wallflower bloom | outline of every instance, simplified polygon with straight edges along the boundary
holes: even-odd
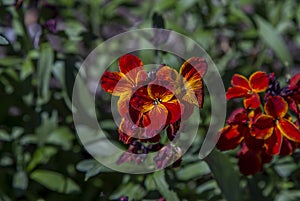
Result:
[[[282,97],[278,96],[273,96],[275,97],[270,97],[264,107],[266,114],[262,114],[262,115],[258,117],[252,126],[251,131],[251,135],[259,139],[263,139],[268,141],[267,145],[267,149],[273,149],[268,152],[275,154],[279,154],[283,138],[283,136],[292,141],[296,142],[300,142],[300,133],[299,129],[295,124],[285,117],[287,113],[288,109],[288,105],[286,101]]]
[[[241,144],[241,148],[238,154],[238,163],[240,172],[246,175],[254,174],[262,170],[263,164],[271,161],[273,155],[278,155],[285,156],[293,153],[299,146],[300,139],[299,120],[299,107],[300,73],[291,78],[288,86],[281,88],[273,73],[269,76],[262,72],[256,72],[250,76],[249,82],[245,77],[238,75],[234,75],[231,82],[233,86],[228,89],[227,94],[227,99],[238,98],[244,97],[244,108],[236,109],[228,119],[224,128],[219,131],[220,137],[216,147],[222,151],[236,148]],[[293,121],[293,117],[288,114],[288,108],[296,114],[296,122]],[[263,100],[261,101],[258,93],[266,92]]]
[[[153,158],[156,164],[157,168],[163,168],[170,162],[176,160],[176,166],[180,163],[181,153],[179,148],[173,144],[179,137],[181,123],[188,119],[192,113],[195,106],[203,108],[204,96],[203,77],[207,70],[207,63],[203,58],[194,57],[186,61],[181,67],[179,73],[174,69],[168,66],[162,65],[157,69],[147,73],[143,68],[143,63],[139,58],[130,54],[128,54],[121,57],[119,61],[119,66],[120,72],[112,72],[106,71],[101,78],[101,86],[105,91],[110,93],[115,96],[119,96],[118,105],[118,110],[122,118],[118,130],[120,141],[129,146],[127,152],[121,155],[117,163],[132,162],[139,164],[147,157],[147,153],[162,150]],[[160,141],[165,129],[167,136],[172,143],[164,147]],[[177,153],[173,156],[174,149]],[[138,154],[133,155],[129,153]]]
[[[261,102],[258,93],[263,92],[268,88],[269,84],[269,78],[267,74],[263,72],[259,71],[254,73],[250,76],[249,80],[243,76],[238,74],[235,74],[232,78],[231,83],[233,87],[229,88],[226,94],[227,100],[229,100],[235,98],[240,98],[244,97],[244,107],[248,109],[250,108],[254,109],[259,107]]]

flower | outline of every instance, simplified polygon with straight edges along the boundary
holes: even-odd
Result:
[[[132,97],[130,101],[130,105],[135,109],[139,111],[143,114],[149,117],[150,122],[149,127],[150,125],[150,130],[156,130],[156,131],[160,130],[170,123],[173,123],[180,119],[181,113],[183,106],[180,106],[179,100],[175,97],[173,93],[164,87],[159,85],[154,84],[150,84],[150,85],[142,87],[135,92]]]
[[[251,128],[251,135],[258,139],[262,139],[266,140],[266,144],[267,152],[275,154],[279,154],[283,138],[284,137],[294,142],[300,142],[300,132],[298,127],[289,119],[288,119],[286,115],[288,110],[288,104],[282,97],[278,96],[274,96],[269,98],[264,107],[266,113],[259,116],[253,124]]]
[[[244,97],[244,107],[247,109],[251,108],[254,109],[259,107],[261,103],[260,100],[258,93],[263,92],[268,88],[269,84],[269,79],[268,75],[264,72],[260,71],[254,73],[250,76],[249,80],[243,76],[238,74],[235,74],[232,78],[231,83],[233,87],[229,88],[226,94],[227,100],[229,100],[235,98],[240,98]]]

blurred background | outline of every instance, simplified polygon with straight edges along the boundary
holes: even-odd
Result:
[[[300,70],[300,2],[296,0],[279,1],[273,0],[158,0],[154,1],[130,0],[0,0],[0,201],[26,200],[31,201],[55,201],[80,200],[85,201],[104,200],[156,200],[163,198],[167,200],[263,200],[292,201],[300,199],[300,152],[283,158],[278,157],[265,167],[264,172],[248,177],[242,176],[238,171],[236,156],[236,150],[225,153],[215,152],[205,161],[198,161],[199,143],[203,138],[202,134],[209,123],[209,106],[203,108],[203,125],[192,146],[184,156],[181,167],[157,172],[145,175],[126,175],[112,171],[102,166],[87,153],[76,136],[71,109],[71,96],[75,77],[82,62],[90,52],[102,42],[124,31],[152,27],[169,29],[185,35],[199,43],[211,57],[217,66],[227,90],[232,75],[238,72],[248,77],[253,71],[261,70],[274,73],[282,83]],[[147,57],[158,57],[160,62],[174,64],[178,66],[182,63],[165,53],[145,52],[139,55],[143,61],[147,61]],[[116,137],[116,128],[112,120],[105,122],[104,129]],[[228,114],[238,105],[231,101],[228,105]],[[109,119],[108,111],[104,118]]]

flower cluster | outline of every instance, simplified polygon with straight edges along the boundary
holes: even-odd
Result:
[[[243,107],[234,110],[227,120],[225,127],[219,131],[220,138],[217,144],[217,148],[222,151],[234,149],[241,144],[241,148],[238,154],[240,172],[246,175],[254,174],[262,170],[264,163],[269,163],[274,155],[278,155],[285,156],[293,153],[300,141],[299,119],[300,89],[300,74],[295,75],[288,81],[288,85],[281,88],[273,73],[269,75],[264,72],[259,71],[254,73],[250,76],[249,80],[242,75],[236,74],[233,76],[231,82],[232,86],[227,91],[226,96],[228,100],[239,98],[243,98]]]
[[[122,118],[119,128],[119,140],[129,146],[128,151],[119,158],[118,163],[134,161],[138,164],[143,161],[149,152],[154,152],[161,150],[154,159],[158,168],[162,168],[174,157],[180,158],[180,149],[171,145],[164,146],[161,141],[163,135],[166,134],[169,141],[175,141],[178,137],[178,133],[181,122],[186,120],[192,113],[195,106],[202,108],[204,99],[203,80],[202,78],[206,72],[207,68],[207,63],[203,58],[193,57],[183,63],[178,73],[175,69],[165,65],[161,65],[158,69],[148,72],[144,69],[142,61],[136,56],[132,54],[128,54],[121,57],[119,61],[119,68],[120,72],[114,72],[106,71],[101,78],[101,86],[106,92],[119,97],[117,105],[119,114]],[[175,149],[176,156],[170,155]],[[139,154],[140,155],[127,154],[129,153]]]

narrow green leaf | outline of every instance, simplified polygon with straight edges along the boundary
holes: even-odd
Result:
[[[156,185],[156,187],[158,190],[163,196],[166,200],[167,201],[179,201],[179,199],[177,195],[174,191],[170,189],[169,184],[166,182],[165,175],[164,171],[158,171],[153,174],[153,179]]]
[[[76,193],[80,191],[80,189],[78,185],[72,180],[69,178],[67,178],[63,175],[59,173],[51,171],[45,170],[36,170],[31,174],[30,178],[35,181],[39,183],[49,189],[60,193],[70,194],[71,193]]]
[[[273,50],[278,58],[286,65],[291,66],[293,65],[293,61],[288,49],[285,43],[282,38],[278,32],[270,23],[266,21],[262,18],[256,15],[255,20],[259,28],[259,34],[262,40],[264,40],[267,45]]]
[[[232,165],[229,159],[226,155],[215,150],[211,152],[211,153],[205,160],[209,166],[226,200],[231,201],[238,201],[242,200],[241,190],[240,187],[239,176],[238,172],[234,170]]]
[[[38,90],[40,104],[46,103],[48,101],[49,97],[49,85],[51,74],[52,67],[54,56],[51,46],[47,43],[45,43],[41,45],[41,49],[40,58],[38,61],[38,70],[37,68],[38,75],[37,80],[38,78]]]

